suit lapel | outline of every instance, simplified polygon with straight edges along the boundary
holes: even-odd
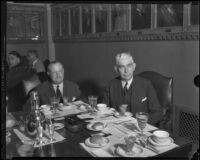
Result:
[[[49,90],[49,94],[52,96],[56,96],[55,90],[54,89],[52,83],[49,82],[48,85],[47,89],[48,87]]]
[[[69,95],[67,93],[67,89],[68,87],[66,81],[63,81],[63,97],[65,95]]]
[[[134,79],[131,85],[132,92],[131,99],[131,108],[132,110],[131,111],[134,115],[136,113],[137,109],[137,104],[138,98],[137,100],[138,95],[137,91],[137,87],[136,83],[137,83],[135,79]]]

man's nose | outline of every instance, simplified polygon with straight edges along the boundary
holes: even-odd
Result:
[[[125,67],[125,73],[129,72],[128,71],[128,67]]]

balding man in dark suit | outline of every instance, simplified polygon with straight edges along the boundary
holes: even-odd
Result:
[[[49,76],[51,81],[47,81],[39,85],[36,89],[37,93],[38,92],[40,100],[40,105],[45,104],[50,104],[50,98],[54,96],[60,97],[62,102],[63,97],[67,97],[69,101],[73,101],[79,98],[81,93],[77,84],[74,82],[68,80],[64,80],[64,70],[63,66],[60,62],[54,61],[56,62],[51,62],[48,67],[48,72],[47,72]]]

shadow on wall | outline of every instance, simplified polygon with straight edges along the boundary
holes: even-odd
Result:
[[[103,84],[103,83],[96,79],[88,79],[78,82],[80,89],[82,92],[82,93],[81,97],[85,99],[86,97],[86,100],[89,95],[94,95],[98,96],[98,103],[102,102],[103,98],[103,94],[105,86],[105,84]]]

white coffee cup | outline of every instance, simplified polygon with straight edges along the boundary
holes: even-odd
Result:
[[[102,103],[98,104],[97,105],[97,110],[100,111],[105,111],[107,109],[107,105]]]
[[[156,130],[158,131],[154,131],[153,134],[153,140],[157,143],[165,143],[169,138],[169,133],[166,131],[160,130]]]

